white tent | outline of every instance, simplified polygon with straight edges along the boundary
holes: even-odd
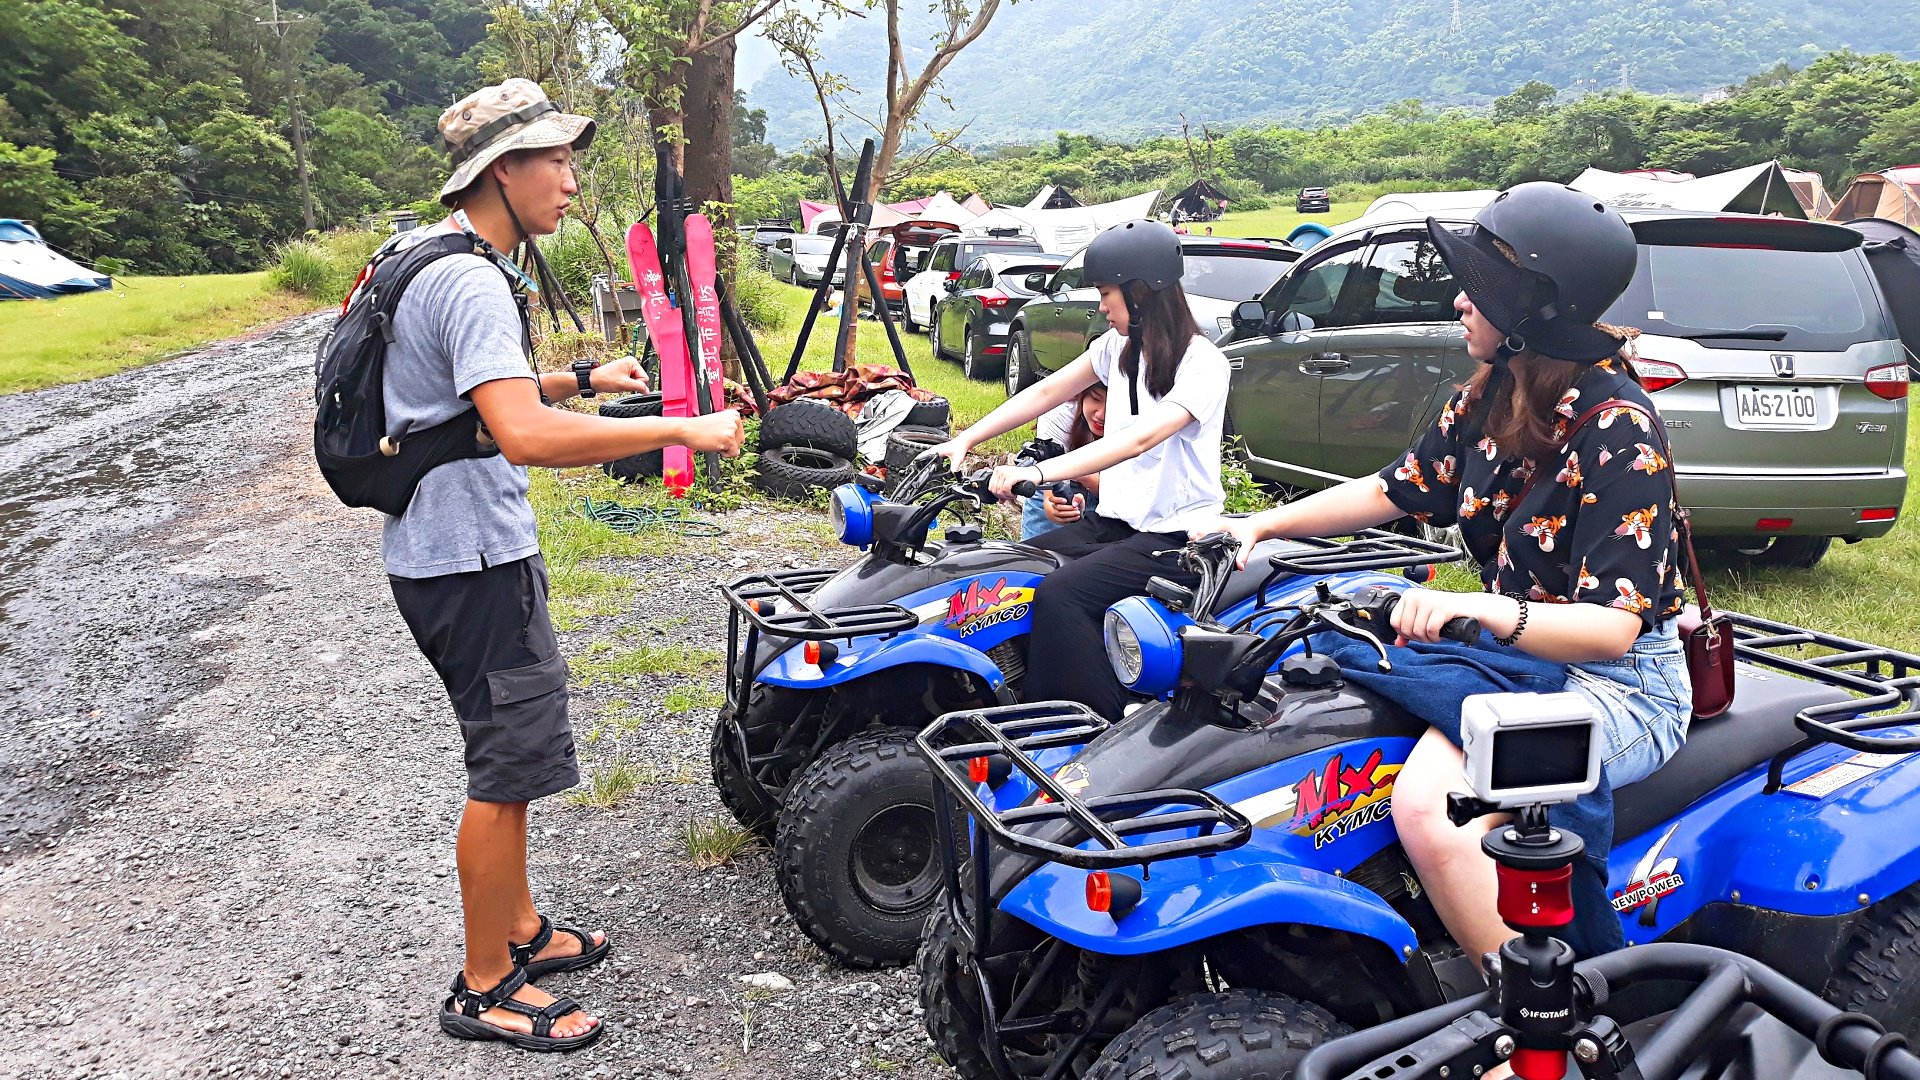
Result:
[[[1808,216],[1793,192],[1791,181],[1776,160],[1757,165],[1682,181],[1665,181],[1644,176],[1625,175],[1590,167],[1569,185],[1616,207],[1716,211],[1776,215],[1804,219]]]
[[[1058,254],[1071,254],[1087,244],[1102,230],[1125,221],[1148,217],[1160,192],[1156,189],[1127,199],[1089,206],[1050,210],[1008,207],[998,207],[980,215],[962,227],[963,235],[987,235],[992,228],[1010,228],[1029,233],[1040,243],[1045,251]]]
[[[1389,215],[1397,217],[1417,217],[1462,214],[1470,216],[1486,205],[1499,193],[1495,189],[1405,193],[1397,193],[1380,196],[1370,203],[1362,218]]]
[[[16,219],[0,218],[0,299],[25,298],[49,298],[67,293],[108,289],[112,286],[110,277],[86,269],[50,248],[32,226]]]

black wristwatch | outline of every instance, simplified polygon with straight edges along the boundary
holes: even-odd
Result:
[[[573,361],[571,368],[578,382],[580,397],[591,399],[597,395],[591,384],[590,379],[591,372],[599,366],[599,362],[581,359]]]

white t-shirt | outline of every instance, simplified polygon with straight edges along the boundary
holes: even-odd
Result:
[[[1041,415],[1036,421],[1036,438],[1054,441],[1063,448],[1070,449],[1069,444],[1072,426],[1076,417],[1078,398],[1064,403]]]
[[[1134,377],[1141,411],[1150,411],[1160,400],[1175,402],[1194,418],[1165,441],[1136,457],[1110,466],[1103,473],[1098,514],[1125,522],[1140,532],[1185,532],[1206,523],[1223,511],[1224,493],[1220,478],[1222,429],[1230,374],[1228,361],[1216,346],[1196,335],[1178,366],[1173,385],[1163,400],[1154,398],[1146,385],[1146,363],[1139,364]],[[1139,421],[1130,388],[1114,384],[1126,339],[1111,329],[1087,349],[1097,377],[1108,386],[1105,436],[1120,434]]]

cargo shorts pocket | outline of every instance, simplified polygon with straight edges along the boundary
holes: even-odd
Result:
[[[486,673],[491,718],[485,723],[462,723],[466,740],[470,791],[491,801],[519,801],[538,797],[571,785],[576,770],[574,744],[568,716],[567,665],[563,657],[556,655],[534,664]]]

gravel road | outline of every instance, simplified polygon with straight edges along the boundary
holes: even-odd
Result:
[[[550,981],[609,1020],[610,1035],[573,1056],[539,1056],[442,1037],[433,1018],[460,956],[452,841],[464,785],[456,727],[440,686],[407,637],[379,569],[377,515],[342,509],[322,486],[307,457],[309,363],[325,319],[316,315],[165,363],[76,386],[0,398],[0,809],[0,1077],[895,1077],[950,1077],[922,1034],[911,973],[836,969],[791,926],[761,851],[704,873],[693,868],[682,835],[689,821],[724,815],[706,780],[707,709],[669,715],[660,697],[686,673],[589,686],[575,696],[575,726],[584,732],[612,709],[641,719],[636,733],[582,747],[590,767],[616,752],[646,765],[650,782],[609,810],[552,798],[535,807],[532,878],[547,911],[611,932],[617,947],[602,969]],[[636,609],[561,635],[570,656],[606,639],[713,647],[725,625],[710,585],[718,570],[838,556],[777,527],[802,515],[759,509],[720,517],[730,535],[618,568],[640,579]],[[792,990],[748,990],[739,977],[769,971],[792,980]],[[692,677],[717,692],[717,670]]]

